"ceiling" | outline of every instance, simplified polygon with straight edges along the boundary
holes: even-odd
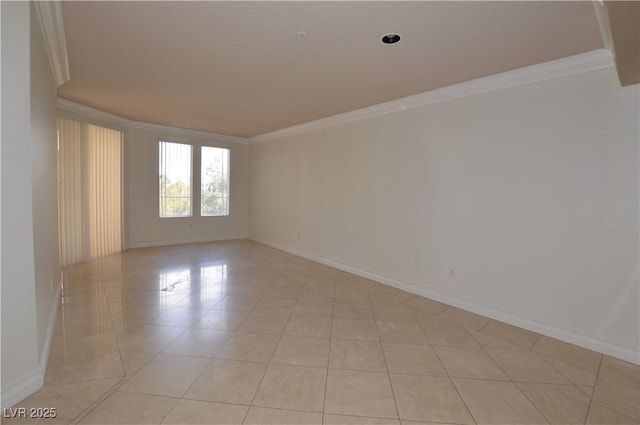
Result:
[[[106,2],[62,2],[71,80],[59,88],[58,96],[133,120],[244,137],[253,136],[445,86],[603,47],[592,2],[245,2]],[[379,39],[387,33],[399,33],[403,38],[395,45],[383,45]]]

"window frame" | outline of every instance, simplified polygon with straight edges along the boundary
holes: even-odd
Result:
[[[158,162],[158,199],[157,197],[158,205],[158,217],[161,219],[186,218],[190,218],[194,217],[194,206],[195,202],[194,191],[194,166],[195,144],[168,138],[164,139],[159,139],[157,144],[158,150],[157,160]],[[187,215],[162,215],[162,198],[167,199],[166,194],[163,198],[162,193],[160,180],[161,174],[161,167],[160,163],[161,147],[163,143],[168,143],[172,144],[188,146],[190,150],[189,160],[190,164],[189,195],[188,197],[190,205],[189,214]],[[174,196],[170,198],[187,198],[186,196],[182,196],[178,197]]]
[[[198,149],[199,161],[199,170],[200,174],[199,183],[199,211],[200,217],[229,217],[231,214],[231,165],[232,151],[230,147],[220,146],[209,144],[201,144]],[[203,157],[202,152],[204,148],[222,149],[227,151],[226,196],[226,202],[227,206],[226,210],[226,214],[208,215],[203,214],[203,198],[202,194],[203,184],[202,180],[203,166]]]
[[[208,218],[219,218],[230,217],[232,212],[231,192],[232,190],[231,175],[233,150],[232,147],[226,144],[219,144],[212,141],[207,142],[203,141],[182,140],[171,137],[160,137],[157,139],[157,158],[158,170],[157,175],[158,181],[157,204],[158,218],[165,219]],[[190,160],[190,210],[190,215],[181,215],[165,216],[161,215],[161,194],[160,175],[161,167],[160,163],[161,145],[163,142],[190,146],[191,151]],[[208,148],[223,149],[227,151],[228,160],[227,163],[227,183],[226,191],[227,213],[223,215],[204,215],[202,212],[203,203],[202,188],[202,153],[203,148]]]

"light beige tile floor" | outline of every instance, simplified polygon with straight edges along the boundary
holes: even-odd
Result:
[[[97,424],[487,424],[639,424],[640,367],[368,280],[248,240],[133,250],[65,269],[63,299],[57,319],[44,388],[14,407],[57,407],[58,418],[33,422],[17,418],[3,418],[3,423]]]

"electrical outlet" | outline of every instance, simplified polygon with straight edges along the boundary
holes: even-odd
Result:
[[[455,269],[452,267],[450,267],[449,272],[449,274],[451,278],[455,278]]]

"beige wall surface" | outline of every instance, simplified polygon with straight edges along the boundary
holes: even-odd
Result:
[[[35,300],[35,284],[31,186],[30,119],[29,73],[30,61],[29,5],[23,2],[9,3],[3,1],[1,5],[2,25],[2,194],[2,379],[3,400],[8,389],[36,374],[39,366]]]
[[[59,279],[57,222],[56,157],[56,87],[38,21],[27,2],[2,3],[2,24],[2,280],[2,407],[7,407],[42,387],[50,338],[55,318]]]
[[[166,130],[130,128],[125,140],[125,241],[128,248],[243,238],[247,237],[248,189],[248,148],[246,144],[231,142],[218,142],[214,139],[198,138],[178,129]],[[159,188],[158,177],[158,144],[159,140],[190,143],[200,145],[230,148],[230,215],[225,217],[199,217],[199,211],[194,208],[193,217],[183,218],[160,218],[158,203]],[[193,185],[195,196],[199,186]],[[199,177],[194,175],[194,180]]]
[[[54,324],[56,300],[60,284],[57,181],[57,119],[56,86],[38,21],[34,11],[32,9],[31,42],[31,152],[33,186],[32,190],[36,289],[38,320],[38,340],[40,357],[48,349],[47,344]]]
[[[503,319],[595,348],[637,358],[640,331],[638,276],[639,241],[639,86],[620,88],[613,68],[490,92],[250,145],[250,237],[302,254],[409,287]]]

